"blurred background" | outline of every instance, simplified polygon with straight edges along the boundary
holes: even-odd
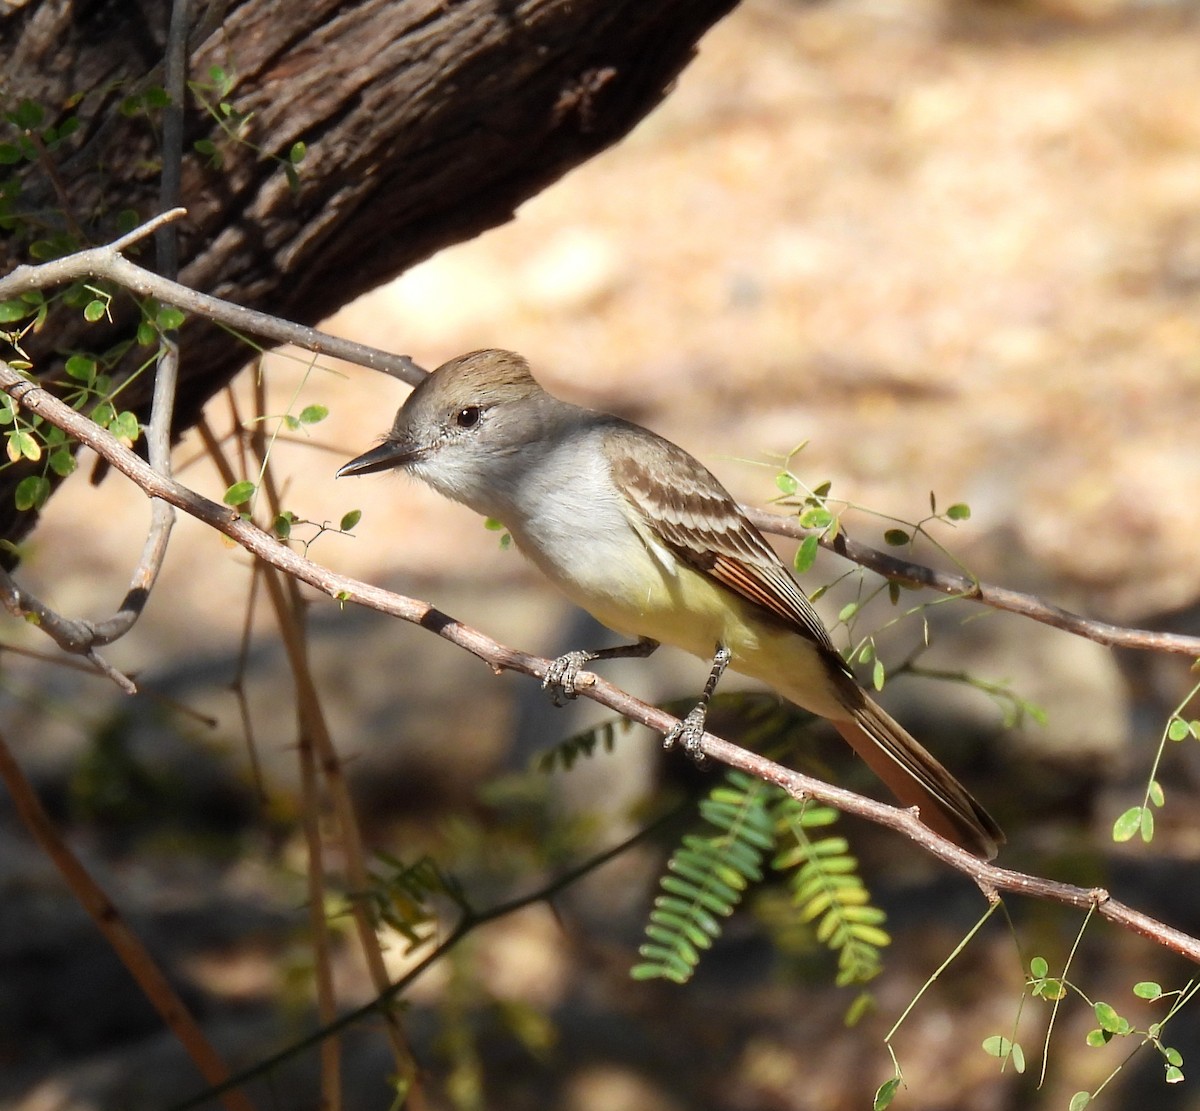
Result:
[[[1198,628],[1200,511],[1200,21],[1192,4],[1083,0],[834,0],[819,4],[749,0],[712,33],[666,103],[625,142],[525,204],[510,224],[441,254],[337,315],[329,330],[436,365],[477,346],[516,348],[552,392],[644,422],[701,457],[744,502],[768,503],[785,459],[803,484],[831,483],[852,537],[877,545],[891,517],[912,522],[956,501],[970,504],[971,520],[933,532],[971,573],[1104,620],[1189,632]],[[291,684],[268,607],[251,603],[249,559],[203,526],[181,520],[162,580],[137,631],[105,653],[145,690],[130,701],[100,679],[6,650],[0,660],[0,716],[20,758],[86,862],[175,977],[225,1053],[246,1066],[311,1027]],[[832,987],[833,964],[809,938],[781,951],[763,913],[739,915],[693,985],[631,984],[628,974],[669,842],[641,848],[559,900],[492,925],[416,985],[408,1016],[439,1107],[839,1110],[864,1107],[892,1070],[883,1034],[986,907],[976,890],[890,834],[844,822],[895,939],[869,1015],[853,1030],[841,1024],[853,995]],[[1115,652],[1032,623],[956,602],[930,608],[923,668],[969,673],[1043,709],[1046,720],[1005,720],[1015,701],[960,683],[900,676],[882,699],[970,785],[1010,834],[1002,863],[1112,892],[1187,931],[1200,932],[1198,753],[1172,744],[1159,775],[1168,796],[1153,846],[1111,844],[1112,820],[1141,800],[1165,721],[1191,685],[1185,660]],[[593,853],[635,828],[634,807],[658,783],[692,778],[643,731],[620,731],[615,750],[539,786],[522,775],[535,752],[606,716],[587,704],[555,712],[528,678],[501,676],[424,631],[318,598],[310,610],[313,663],[372,847],[409,859],[433,848],[492,891],[519,894],[497,861],[539,794]],[[328,566],[426,600],[511,646],[550,656],[601,638],[471,514],[396,476],[334,481],[336,467],[380,438],[408,388],[381,375],[284,351],[262,359],[271,415],[324,404],[330,418],[275,442],[271,460],[289,510],[319,524],[362,509],[353,537],[324,533],[307,553]],[[170,1106],[202,1085],[0,799],[0,1106],[26,1111]],[[1030,955],[1062,968],[1081,916],[1011,900],[1014,931],[995,919],[924,998],[893,1043],[908,1082],[895,1106],[968,1109],[1065,1107],[1073,1091],[1096,1088],[1132,1047],[1087,1048],[1092,1009],[1072,996],[1057,1019],[1044,1085],[1036,1074],[1050,1008],[1027,1002],[1020,1023],[1031,1071],[1002,1073],[979,1043],[1012,1028]],[[21,568],[25,583],[63,613],[100,617],[121,599],[149,517],[143,497],[117,476],[89,486],[86,466],[51,502]],[[1110,998],[1143,1027],[1164,1014],[1129,995],[1139,978],[1181,988],[1192,971],[1146,942],[1091,923],[1071,975],[1091,999]],[[1100,1107],[1200,1108],[1194,1085],[1163,1086],[1160,1057],[1147,1048],[1106,1088]],[[706,665],[667,653],[603,670],[638,695],[658,700],[697,692]],[[348,1038],[349,1107],[387,1107],[388,1056],[370,1023]],[[262,1106],[316,1107],[315,1062],[298,1061],[261,1089]],[[860,579],[824,556],[805,586],[841,581],[821,603],[831,624]],[[920,617],[897,623],[879,642],[890,669],[900,668],[926,636]],[[218,498],[224,485],[190,439],[175,454],[183,482]],[[841,783],[871,791],[870,782],[834,744],[820,745],[813,766]],[[351,944],[336,971],[346,1006],[373,995]],[[241,678],[269,801],[259,800],[233,684]],[[1187,1010],[1170,1026],[1169,1045],[1200,1051],[1195,1020]],[[3,644],[48,651],[49,642],[9,621]],[[252,413],[248,379],[235,392],[241,418]],[[209,420],[230,428],[230,405],[219,401]]]

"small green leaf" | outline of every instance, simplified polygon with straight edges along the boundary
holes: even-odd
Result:
[[[9,143],[0,143],[0,165],[13,165],[20,161],[23,157],[21,149],[16,145]]]
[[[1002,1059],[1010,1055],[1012,1044],[1008,1038],[998,1035],[993,1035],[983,1040],[982,1047],[985,1052],[994,1057]]]
[[[1030,962],[1030,970],[1032,975],[1036,978],[1040,979],[1045,977],[1048,972],[1048,962],[1043,958],[1039,956],[1034,956]]]
[[[803,528],[820,529],[827,528],[832,522],[834,518],[832,513],[822,506],[810,506],[799,515],[799,523]]]
[[[102,427],[107,428],[116,417],[115,407],[109,402],[105,401],[94,407],[90,415],[92,420]]]
[[[885,530],[884,537],[885,543],[891,546],[900,547],[908,544],[911,538],[908,532],[902,529],[896,528]]]
[[[1163,993],[1161,987],[1157,982],[1149,981],[1142,981],[1135,984],[1132,990],[1134,995],[1139,998],[1146,1000],[1155,1000],[1161,997]]]
[[[358,524],[361,519],[362,513],[360,509],[356,509],[348,512],[342,517],[339,526],[340,531],[345,532],[349,532]]]
[[[1161,809],[1165,803],[1165,795],[1161,784],[1156,780],[1151,780],[1148,791],[1148,795],[1152,803]]]
[[[328,416],[329,412],[328,408],[322,405],[314,404],[305,407],[301,412],[299,416],[299,421],[303,424],[315,424],[321,422]]]
[[[945,516],[951,520],[958,521],[970,519],[971,513],[970,507],[964,503],[956,503],[947,508]]]
[[[244,504],[249,501],[256,491],[256,484],[248,480],[243,480],[230,486],[225,492],[222,499],[225,504],[236,507]]]
[[[1102,1030],[1114,1033],[1119,1032],[1121,1024],[1121,1017],[1112,1006],[1104,1002],[1097,1002],[1094,1006],[1094,1012]]]
[[[148,109],[161,109],[167,107],[171,102],[171,97],[163,87],[159,86],[152,86],[146,90],[143,96],[143,101]]]
[[[141,346],[152,346],[158,341],[158,334],[157,330],[152,322],[143,320],[139,325],[136,334],[136,342]]]
[[[105,301],[98,299],[93,299],[85,306],[83,315],[86,321],[90,323],[95,323],[105,317],[107,309]]]
[[[819,548],[819,536],[814,533],[804,538],[797,550],[793,560],[793,567],[798,574],[803,574],[810,570],[814,564]]]
[[[775,476],[775,483],[778,489],[784,494],[789,496],[794,494],[798,487],[798,483],[795,477],[787,472],[781,472]]]
[[[32,313],[31,307],[19,299],[0,302],[0,323],[10,323],[21,320]]]
[[[296,141],[289,150],[288,160],[293,166],[298,165],[302,162],[307,152],[306,144],[301,141]]]
[[[880,1086],[875,1095],[872,1106],[872,1111],[885,1111],[891,1104],[903,1080],[898,1075],[890,1079]]]
[[[179,329],[185,321],[185,314],[175,306],[163,305],[158,310],[155,320],[158,329],[165,332]]]
[[[1077,1091],[1072,1097],[1068,1106],[1068,1111],[1083,1111],[1091,1103],[1091,1097],[1089,1093],[1085,1091]]]
[[[1014,1043],[1012,1047],[1011,1058],[1014,1067],[1018,1074],[1024,1074],[1026,1067],[1026,1062],[1023,1050],[1019,1043]]]
[[[1170,722],[1167,733],[1168,738],[1173,741],[1182,741],[1190,735],[1191,731],[1189,724],[1179,717],[1175,717]]]
[[[1114,823],[1112,837],[1115,842],[1122,843],[1131,840],[1139,830],[1141,822],[1142,807],[1135,806],[1122,813]]]
[[[872,679],[874,687],[878,692],[883,689],[886,679],[885,665],[881,659],[876,658],[873,666]]]
[[[1166,1068],[1164,1078],[1166,1083],[1171,1084],[1182,1082],[1185,1076],[1179,1067],[1171,1065]]]
[[[1111,1040],[1112,1034],[1100,1029],[1092,1029],[1086,1036],[1085,1041],[1088,1046],[1094,1048],[1100,1048],[1108,1044]]]
[[[50,481],[43,476],[27,476],[18,483],[14,493],[14,499],[16,507],[19,511],[42,508],[50,495],[51,487]]]
[[[40,104],[28,99],[23,99],[9,116],[10,121],[23,130],[33,130],[40,126],[44,118],[44,109]]]
[[[131,411],[122,411],[113,418],[108,427],[110,432],[126,447],[131,447],[137,440],[140,434],[140,427],[136,414]]]
[[[839,612],[838,617],[838,622],[847,622],[859,611],[859,605],[856,601],[846,604]]]
[[[1154,832],[1154,819],[1153,812],[1150,807],[1143,807],[1141,813],[1141,818],[1139,826],[1141,838],[1143,842],[1148,844],[1153,840]]]
[[[289,511],[285,510],[276,516],[273,526],[275,533],[282,539],[288,539],[290,535],[292,524],[295,519],[295,515]]]
[[[41,445],[27,430],[18,429],[8,434],[6,447],[7,455],[12,462],[17,462],[23,458],[36,462],[41,458]]]
[[[487,517],[484,521],[484,528],[490,531],[504,531],[506,527],[501,521],[493,517]]]
[[[76,468],[76,460],[68,447],[59,447],[48,456],[48,464],[55,474],[65,477],[73,472]]]
[[[1183,1065],[1183,1058],[1179,1051],[1173,1047],[1165,1046],[1161,1050],[1164,1058],[1169,1064],[1179,1067]]]
[[[73,354],[66,360],[64,368],[69,377],[91,384],[96,374],[96,362],[94,358],[80,354]]]
[[[870,991],[863,990],[859,994],[847,1009],[843,1018],[843,1023],[846,1028],[854,1028],[866,1014],[873,1010],[875,1006],[875,1000]]]

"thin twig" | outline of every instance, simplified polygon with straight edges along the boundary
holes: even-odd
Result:
[[[205,315],[232,328],[387,373],[416,386],[427,373],[408,356],[399,356],[345,340],[207,295],[156,275],[125,259],[119,252],[167,221],[185,214],[178,208],[157,217],[107,246],[95,248],[39,265],[18,267],[0,282],[0,300],[29,290],[72,281],[81,277],[108,278],[140,294],[151,296],[184,310]],[[981,582],[965,575],[935,570],[852,541],[841,535],[823,546],[890,578],[1010,611],[1104,644],[1200,657],[1200,637],[1123,627],[1074,614],[1032,595]],[[749,506],[744,509],[761,530],[799,540],[809,534],[795,520]]]
[[[0,281],[0,300],[10,299],[32,289],[43,289],[85,278],[103,278],[116,282],[132,292],[214,320],[234,330],[302,348],[329,357],[342,359],[385,373],[416,386],[426,374],[412,359],[346,340],[208,295],[152,272],[124,258],[120,252],[169,221],[187,214],[181,207],[162,214],[107,245],[92,248],[40,264],[18,266]]]
[[[378,993],[388,985],[387,968],[369,908],[361,896],[371,886],[362,837],[350,790],[331,734],[308,659],[307,642],[301,623],[301,600],[293,578],[282,578],[267,561],[260,561],[260,571],[277,620],[296,691],[301,730],[305,743],[312,747],[329,790],[333,812],[340,832],[347,885],[352,894],[350,911],[369,972]],[[409,1091],[414,1111],[422,1107],[416,1060],[395,1012],[384,1015],[398,1071]],[[201,427],[202,438],[223,483],[228,486],[237,480],[234,471],[207,423]],[[279,511],[278,498],[268,472],[264,467],[265,483],[271,520]],[[265,448],[260,435],[251,436],[251,444],[262,465]]]
[[[1045,601],[1037,596],[982,582],[963,574],[930,568],[850,540],[840,531],[833,540],[821,540],[822,546],[891,580],[931,589],[944,594],[982,603],[996,609],[1015,613],[1104,645],[1179,654],[1200,658],[1200,637],[1125,627],[1075,614]],[[803,539],[810,533],[795,520],[754,507],[742,507],[760,530],[795,539]]]
[[[246,1094],[238,1089],[223,1061],[205,1037],[200,1027],[135,932],[130,929],[120,912],[96,882],[60,835],[12,753],[4,737],[0,733],[0,775],[25,826],[59,871],[76,900],[92,919],[144,994],[180,1043],[207,1082],[219,1089],[227,1111],[254,1111]]]
[[[375,998],[318,1029],[233,1077],[221,1087],[207,1090],[173,1107],[168,1111],[191,1111],[227,1088],[268,1075],[281,1065],[378,1011],[388,1009],[394,1000],[468,936],[487,925],[539,903],[552,903],[555,896],[605,864],[627,853],[631,848],[655,835],[683,811],[686,802],[667,811],[625,839],[568,869],[540,888],[481,910],[468,909],[441,942]]]
[[[504,646],[425,603],[331,571],[303,557],[236,513],[157,473],[110,434],[1,362],[0,386],[23,405],[80,440],[139,486],[148,496],[161,497],[219,531],[268,564],[342,602],[357,604],[418,624],[479,657],[497,673],[507,669],[542,678],[550,664],[549,660]],[[979,860],[922,825],[915,809],[903,809],[860,796],[781,766],[708,734],[701,745],[707,755],[776,784],[799,798],[812,798],[901,833],[933,855],[972,878],[990,898],[998,891],[1009,891],[1079,908],[1095,907],[1101,916],[1200,964],[1200,941],[1111,898],[1102,889],[1087,889],[1013,871]],[[665,734],[677,721],[671,715],[633,697],[597,676],[582,672],[576,685],[583,694],[629,718]]]

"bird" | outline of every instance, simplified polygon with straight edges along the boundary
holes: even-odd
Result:
[[[645,656],[664,643],[713,663],[699,703],[665,738],[697,753],[709,700],[726,666],[763,682],[789,701],[827,720],[903,804],[916,807],[925,826],[979,857],[992,859],[1006,839],[998,824],[955,777],[876,702],[858,682],[797,580],[719,480],[686,450],[638,424],[552,396],[535,380],[526,359],[512,351],[484,348],[449,360],[421,381],[403,403],[383,441],[340,467],[338,477],[400,469],[441,494],[503,524],[519,550],[564,594],[608,628],[636,642],[599,650],[577,650],[552,661],[544,683],[558,696],[573,697],[576,674],[588,662],[620,656]]]

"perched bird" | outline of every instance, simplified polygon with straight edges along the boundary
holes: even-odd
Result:
[[[981,857],[991,859],[1005,839],[997,824],[957,780],[866,693],[839,654],[809,600],[783,563],[718,480],[686,451],[637,424],[552,397],[534,380],[525,359],[510,351],[482,349],[451,360],[429,375],[407,398],[384,442],[342,466],[337,475],[360,475],[396,468],[414,475],[445,496],[504,523],[519,549],[568,597],[613,630],[638,639],[636,644],[595,651],[575,651],[555,661],[545,685],[572,698],[575,673],[590,660],[648,654],[663,642],[714,662],[699,704],[668,737],[694,752],[702,735],[708,701],[725,666],[763,681],[787,699],[829,721],[903,803],[917,806],[925,825]]]

